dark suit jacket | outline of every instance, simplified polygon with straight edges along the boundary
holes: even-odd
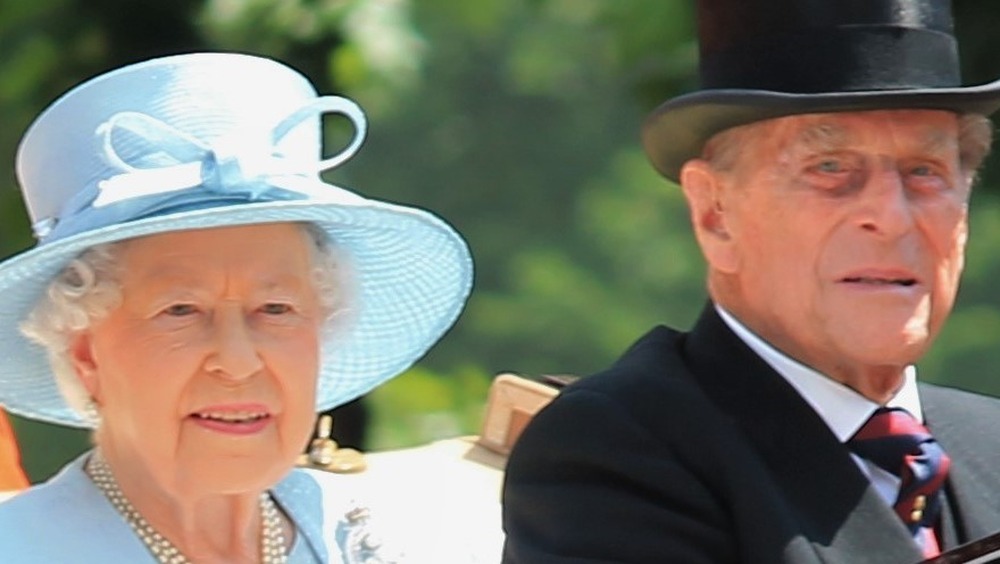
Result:
[[[689,335],[660,326],[641,339],[611,369],[570,386],[531,421],[510,456],[504,490],[505,562],[557,564],[573,562],[682,563],[812,563],[877,564],[918,562],[922,558],[907,530],[858,469],[847,449],[793,388],[731,332],[710,306]],[[946,549],[1000,530],[1000,400],[930,385],[920,385],[927,424],[952,459],[939,538]]]

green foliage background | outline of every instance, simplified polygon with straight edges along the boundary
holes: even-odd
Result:
[[[9,256],[33,244],[12,171],[17,140],[35,115],[61,92],[84,79],[122,64],[164,54],[204,49],[245,51],[279,58],[307,74],[322,92],[347,94],[366,107],[370,121],[369,139],[362,153],[327,179],[371,196],[430,208],[452,222],[468,239],[477,263],[476,289],[467,309],[450,334],[414,368],[368,397],[374,416],[370,449],[394,448],[478,430],[490,376],[507,369],[527,374],[594,372],[655,323],[687,326],[705,302],[702,261],[690,234],[680,190],[655,175],[638,146],[638,129],[645,114],[666,98],[697,87],[692,3],[684,0],[187,0],[0,0],[0,154],[8,165],[0,167],[0,256]],[[1000,395],[996,366],[1000,358],[1000,238],[999,163],[991,162],[974,199],[967,270],[957,309],[932,353],[920,366],[921,378]],[[1000,75],[995,53],[1000,46],[990,23],[1000,18],[1000,2],[954,0],[967,82],[982,83]],[[15,419],[27,468],[34,480],[42,479],[87,444],[85,434]],[[331,125],[330,146],[341,142],[344,134]]]

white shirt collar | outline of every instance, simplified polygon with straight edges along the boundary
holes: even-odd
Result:
[[[800,363],[784,354],[756,335],[716,303],[716,311],[733,332],[790,384],[820,416],[840,441],[845,443],[864,424],[875,410],[880,406],[848,387]],[[905,368],[903,386],[886,405],[905,409],[919,421],[924,421],[916,381],[916,368],[911,365]]]

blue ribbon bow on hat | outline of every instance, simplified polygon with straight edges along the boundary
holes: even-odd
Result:
[[[364,142],[366,123],[363,111],[352,101],[342,97],[325,96],[316,98],[290,114],[265,135],[254,132],[237,132],[207,143],[145,113],[130,111],[119,112],[100,125],[96,132],[103,157],[109,166],[123,172],[95,183],[96,189],[82,190],[66,202],[57,218],[45,218],[33,223],[34,234],[41,241],[60,238],[99,225],[110,225],[168,211],[190,209],[221,200],[247,202],[289,200],[306,198],[327,201],[343,198],[347,193],[317,181],[319,173],[335,168],[353,156]],[[306,159],[281,152],[282,141],[297,125],[325,113],[339,113],[349,118],[355,129],[355,136],[342,151],[330,157]]]

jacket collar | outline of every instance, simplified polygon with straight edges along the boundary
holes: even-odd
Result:
[[[821,560],[827,562],[882,563],[889,554],[915,562],[922,558],[909,533],[853,462],[846,447],[838,440],[819,416],[790,385],[733,333],[709,304],[683,343],[682,352],[697,382],[715,404],[732,419],[735,427],[742,430],[769,468]]]

